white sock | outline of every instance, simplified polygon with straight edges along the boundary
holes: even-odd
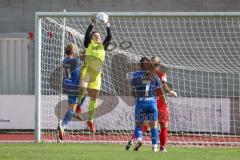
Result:
[[[138,139],[137,137],[137,142],[142,142],[142,138],[140,136]]]
[[[152,147],[153,148],[157,148],[158,147],[157,144],[153,144]]]

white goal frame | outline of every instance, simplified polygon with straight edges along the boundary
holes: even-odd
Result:
[[[41,102],[41,19],[44,17],[50,16],[59,17],[65,17],[86,16],[92,16],[96,15],[97,12],[36,12],[35,17],[35,106],[36,104],[35,113],[35,141],[36,143],[41,142],[41,110],[40,112],[41,106],[40,107]],[[156,16],[240,16],[240,12],[106,12],[110,17],[113,16],[149,16],[147,17]]]

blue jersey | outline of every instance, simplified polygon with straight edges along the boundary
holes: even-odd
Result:
[[[77,92],[80,80],[80,70],[82,63],[79,58],[72,58],[66,57],[65,59],[64,57],[63,64],[64,71],[63,86],[64,92],[68,94],[68,93],[73,92]]]
[[[137,98],[137,102],[144,100],[145,101],[156,101],[156,92],[157,88],[160,88],[162,84],[160,80],[157,75],[154,74],[151,78],[150,80],[147,76],[147,75],[146,71],[137,71],[132,73],[128,75],[130,75],[131,82],[131,86],[133,87],[135,94]]]

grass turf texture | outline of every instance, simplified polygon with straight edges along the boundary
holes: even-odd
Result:
[[[197,148],[169,147],[168,152],[164,153],[159,152],[155,153],[151,151],[151,147],[146,145],[143,146],[140,151],[125,151],[125,145],[105,144],[43,144],[45,143],[37,144],[17,144],[19,143],[11,144],[0,144],[0,160],[48,160],[46,159],[53,160],[110,160],[153,160],[157,159],[166,160],[174,160],[172,159],[181,160],[239,160],[240,154],[240,148]]]

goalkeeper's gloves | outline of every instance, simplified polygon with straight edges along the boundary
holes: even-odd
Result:
[[[110,22],[107,22],[106,25],[107,28],[111,27],[110,26]]]
[[[93,27],[96,23],[96,18],[94,17],[92,17],[91,21],[91,25],[93,25]]]

